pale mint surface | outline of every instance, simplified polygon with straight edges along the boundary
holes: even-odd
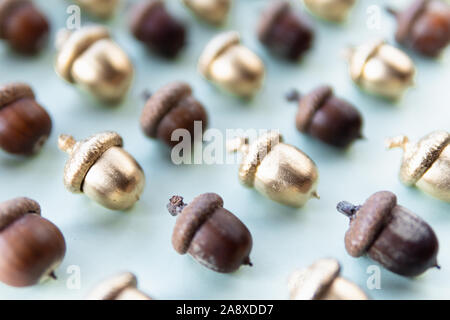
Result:
[[[300,63],[288,64],[272,56],[257,42],[254,29],[260,12],[268,1],[236,0],[227,25],[217,30],[197,20],[176,0],[168,0],[169,9],[186,22],[189,28],[189,44],[176,61],[169,61],[156,57],[130,36],[123,12],[107,23],[114,37],[130,56],[136,68],[134,84],[126,100],[116,108],[105,107],[57,77],[52,66],[56,52],[50,43],[40,56],[32,59],[19,57],[0,43],[0,82],[25,81],[33,86],[39,102],[48,109],[54,122],[52,136],[40,154],[29,160],[17,159],[0,153],[0,201],[23,195],[38,200],[42,207],[42,214],[60,227],[67,241],[67,256],[56,273],[59,278],[31,288],[17,289],[0,284],[0,298],[41,299],[81,299],[95,283],[123,269],[137,273],[140,288],[156,299],[284,299],[288,297],[287,277],[295,268],[307,266],[320,257],[336,257],[343,264],[343,275],[359,284],[372,298],[401,299],[433,299],[450,298],[450,205],[402,185],[397,177],[401,156],[401,150],[385,151],[384,137],[407,133],[413,141],[436,129],[450,129],[450,50],[439,60],[428,60],[410,53],[417,66],[416,85],[395,105],[360,92],[351,82],[341,52],[347,45],[356,44],[382,36],[393,42],[394,19],[382,11],[380,30],[367,28],[367,7],[389,3],[398,6],[409,1],[361,1],[353,11],[347,24],[337,26],[309,17],[316,31],[314,47]],[[312,200],[302,209],[296,210],[279,205],[240,185],[237,178],[238,165],[206,165],[176,166],[171,164],[168,150],[162,145],[145,137],[140,130],[138,120],[143,104],[141,93],[145,88],[153,91],[172,80],[185,80],[191,84],[195,95],[206,107],[210,116],[210,127],[221,129],[234,128],[280,129],[286,141],[302,149],[317,163],[320,173],[319,200]],[[343,199],[361,204],[371,193],[384,189],[396,192],[399,201],[429,222],[436,232],[440,241],[439,261],[442,270],[431,270],[416,280],[403,278],[381,269],[381,290],[368,290],[366,269],[374,263],[365,258],[355,259],[346,254],[343,238],[349,222],[335,210],[336,203]],[[146,173],[147,184],[141,201],[128,213],[110,212],[81,195],[74,195],[65,190],[62,181],[63,169],[67,156],[57,149],[57,136],[62,133],[72,134],[77,138],[84,138],[101,130],[115,130],[123,136],[126,149],[139,161]],[[164,209],[169,198],[174,194],[183,195],[187,202],[202,192],[216,192],[222,196],[226,207],[246,223],[255,239],[251,258],[255,267],[243,267],[232,275],[217,274],[201,266],[188,256],[179,256],[171,246],[171,234],[175,219]],[[284,93],[294,87],[305,92],[324,82],[332,85],[337,95],[347,99],[358,107],[365,119],[364,134],[368,139],[357,142],[347,153],[339,152],[298,133],[294,124],[296,107],[283,100]],[[237,30],[241,32],[244,44],[256,52],[266,63],[267,75],[263,89],[251,102],[245,103],[218,90],[201,78],[196,69],[196,62],[204,46],[213,35],[223,30]],[[35,1],[52,19],[52,42],[56,31],[65,25],[66,9],[70,2],[58,0]],[[66,272],[72,264],[81,267],[81,290],[70,290],[65,286],[70,274]],[[292,1],[298,7],[301,1]]]

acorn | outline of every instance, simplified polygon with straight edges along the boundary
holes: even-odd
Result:
[[[111,277],[103,281],[99,284],[93,288],[86,298],[89,300],[152,300],[150,297],[138,289],[137,288],[137,280],[136,276],[132,273],[128,272],[122,272]]]
[[[60,135],[58,143],[59,148],[69,154],[70,157],[65,166],[64,173],[64,184],[67,190],[73,193],[84,193],[90,198],[107,208],[114,210],[125,210],[131,208],[139,198],[143,191],[145,183],[145,178],[141,167],[131,155],[122,148],[123,144],[122,137],[114,132],[103,132],[94,135],[80,142],[75,141],[72,136],[64,135]]]
[[[311,48],[314,37],[314,33],[307,19],[291,8],[290,2],[284,0],[280,1],[278,0],[270,3],[261,16],[258,25],[258,37],[261,43],[278,56],[294,61],[299,59],[305,52]]]
[[[172,148],[180,142],[172,140],[172,133],[178,129],[184,129],[188,131],[193,138],[194,136],[194,128],[195,122],[200,122],[202,130],[205,130],[207,125],[207,114],[203,106],[192,94],[192,89],[187,83],[181,82],[173,82],[164,86],[148,99],[142,112],[140,121],[142,129],[147,136],[152,138],[156,138],[162,141]]]
[[[208,43],[199,59],[198,68],[200,73],[207,79],[228,91],[236,95],[247,98],[253,96],[262,84],[264,76],[264,65],[260,58],[246,47],[240,44],[240,38],[238,33],[234,31],[229,31],[216,36]]]
[[[101,19],[106,19],[111,17],[115,12],[118,6],[119,2],[118,0],[75,0],[76,5],[77,4],[84,10],[90,14]]]
[[[52,122],[50,117],[44,108],[43,108],[36,102],[34,92],[28,85],[21,83],[11,83],[0,87],[0,148],[9,153],[19,155],[31,155],[37,153],[43,146],[51,132],[52,126]]]
[[[356,206],[345,201],[340,202],[337,206],[337,210],[350,218],[350,226],[345,236],[345,246],[348,253],[355,258],[366,254],[372,259],[376,261],[389,270],[402,276],[414,277],[423,273],[428,269],[434,267],[439,268],[436,258],[438,251],[438,240],[433,230],[426,222],[406,208],[397,204],[397,198],[391,191],[381,191],[370,196],[362,206]]]
[[[211,24],[216,25],[222,24],[226,19],[231,6],[231,0],[183,0],[183,3],[195,14],[200,18]]]
[[[357,0],[303,0],[304,4],[309,11],[316,16],[328,21],[335,22],[340,22],[344,21],[347,17],[349,12],[355,4]]]
[[[249,144],[247,138],[238,138],[228,141],[227,146],[228,151],[233,152],[239,151],[243,153],[243,158],[239,170],[239,179],[244,186],[252,188],[253,187],[262,194],[270,199],[289,206],[296,207],[301,207],[312,197],[319,198],[316,190],[317,188],[319,174],[315,163],[307,155],[297,148],[291,145],[283,143],[281,134],[274,131],[269,131],[256,139],[253,143]]]
[[[218,195],[214,193],[205,193],[194,198],[190,204],[185,204],[182,197],[178,196],[173,196],[167,206],[168,210],[173,216],[177,216],[172,237],[172,243],[175,250],[180,254],[184,254],[188,253],[202,265],[212,270],[222,273],[230,273],[236,271],[242,265],[252,265],[250,261],[249,255],[252,248],[252,237],[246,226],[232,213],[223,207],[223,199]]]
[[[70,83],[77,84],[86,89],[99,99],[108,102],[117,102],[122,99],[130,87],[133,76],[133,66],[125,52],[110,38],[109,32],[104,26],[94,25],[81,28],[73,32],[63,29],[58,35],[56,45],[58,49],[58,53],[55,66],[56,72],[64,79]]]
[[[0,281],[10,286],[19,287],[31,286],[50,277],[56,279],[54,271],[60,264],[65,255],[66,247],[64,238],[60,230],[51,222],[41,216],[41,210],[39,205],[36,201],[23,197],[13,199],[0,203]]]
[[[349,70],[352,80],[365,91],[392,100],[399,99],[407,88],[412,86],[415,72],[415,68],[413,62],[405,53],[381,40],[376,40],[349,50]]]
[[[0,39],[6,40],[13,49],[20,53],[29,55],[37,53],[42,48],[46,42],[50,28],[49,23],[45,15],[35,7],[32,1],[28,0],[0,0]]]
[[[397,42],[404,46],[412,49],[425,56],[436,57],[443,51],[450,41],[450,5],[444,1],[434,0],[415,0],[403,12],[396,12],[395,10],[388,8],[388,11],[396,17],[398,26],[395,36]]]
[[[352,282],[340,276],[341,266],[337,260],[330,258],[326,258],[317,260],[307,268],[296,270],[290,275],[288,282],[289,291],[291,300],[367,300],[368,297],[361,288]]]
[[[404,150],[403,158],[399,176],[402,183],[408,186],[416,186],[423,191],[443,201],[450,202],[450,134],[445,131],[434,131],[421,139],[416,143],[411,143],[406,136],[399,136],[387,139],[386,144],[389,149],[399,147]]]
[[[171,58],[175,57],[184,46],[186,42],[186,30],[183,24],[171,15],[167,10],[163,1],[159,0],[142,0],[132,7],[130,17],[130,28],[135,38],[144,43],[147,47],[163,57]]]
[[[288,100],[298,102],[298,111],[296,117],[296,126],[299,131],[303,133],[308,134],[330,145],[340,148],[347,148],[356,140],[362,138],[361,130],[363,122],[362,117],[358,110],[350,103],[333,95],[333,89],[329,86],[319,86],[306,95],[301,97],[298,91],[294,90],[289,93],[287,97]]]

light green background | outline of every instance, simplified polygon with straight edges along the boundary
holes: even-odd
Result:
[[[397,177],[401,151],[385,151],[383,142],[385,137],[405,133],[415,140],[435,129],[450,129],[450,51],[438,60],[430,60],[411,54],[417,66],[416,85],[395,105],[360,92],[351,82],[341,52],[344,47],[382,36],[393,42],[394,20],[382,11],[380,29],[368,28],[367,7],[374,5],[381,7],[389,1],[359,1],[347,24],[336,26],[310,17],[316,32],[314,47],[299,64],[286,63],[268,54],[255,37],[255,25],[262,8],[270,1],[237,0],[226,25],[218,30],[197,20],[177,0],[169,0],[169,10],[186,22],[189,29],[188,46],[175,61],[164,60],[146,51],[129,33],[123,11],[107,23],[114,37],[130,56],[136,68],[134,85],[125,101],[116,108],[107,108],[58,78],[52,67],[56,52],[50,43],[38,58],[23,58],[14,54],[4,44],[0,44],[0,82],[25,81],[33,86],[39,102],[49,110],[54,122],[52,135],[40,154],[32,159],[19,159],[0,153],[0,199],[4,200],[19,196],[27,196],[40,201],[43,215],[60,227],[67,241],[67,254],[56,274],[60,278],[31,288],[17,289],[0,284],[0,298],[49,299],[81,299],[92,286],[100,280],[121,270],[130,270],[137,274],[141,288],[156,299],[284,299],[288,297],[286,282],[289,273],[296,268],[307,266],[318,258],[331,256],[339,259],[343,266],[343,275],[359,284],[372,298],[401,299],[433,299],[450,298],[450,205],[401,185]],[[138,120],[143,104],[140,94],[145,89],[154,90],[172,80],[186,80],[193,86],[195,96],[206,106],[210,116],[210,127],[224,130],[228,128],[280,129],[286,141],[300,148],[314,159],[320,171],[319,200],[312,200],[302,209],[296,210],[279,205],[240,185],[237,179],[238,165],[200,165],[176,166],[171,164],[168,150],[157,142],[147,139],[140,131]],[[432,225],[440,240],[439,262],[443,270],[431,270],[416,280],[406,279],[381,269],[381,290],[368,290],[366,268],[374,263],[365,258],[353,259],[345,252],[343,238],[348,225],[347,219],[335,211],[336,202],[346,199],[360,204],[372,193],[384,189],[397,193],[399,202],[416,212]],[[81,195],[74,195],[65,190],[62,181],[63,168],[67,157],[57,149],[57,135],[66,132],[80,139],[103,130],[115,130],[123,136],[126,150],[135,156],[145,170],[147,183],[142,199],[129,213],[110,212]],[[209,271],[187,256],[179,256],[171,247],[171,236],[174,220],[165,209],[168,198],[174,194],[181,194],[188,201],[202,192],[216,192],[223,197],[226,208],[242,219],[252,232],[254,245],[251,257],[255,267],[244,267],[234,274],[224,275]],[[294,127],[295,106],[284,101],[283,96],[288,89],[295,87],[305,92],[324,82],[333,85],[336,93],[355,104],[365,117],[364,134],[368,139],[356,143],[346,152],[337,151],[298,133]],[[237,30],[242,33],[243,42],[264,60],[268,72],[263,89],[248,103],[223,93],[203,80],[196,71],[196,63],[203,47],[213,35],[224,30]],[[65,25],[68,0],[35,1],[52,19],[52,41],[57,30]],[[65,286],[69,276],[67,269],[71,264],[81,267],[81,290],[70,290]],[[391,0],[392,4],[400,6],[402,2]],[[300,1],[293,1],[295,5],[301,7]]]

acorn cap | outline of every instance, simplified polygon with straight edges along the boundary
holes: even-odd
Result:
[[[416,0],[405,10],[397,14],[397,30],[395,35],[396,39],[399,43],[403,43],[409,36],[409,33],[413,25],[419,16],[423,13],[427,6],[429,2],[428,0]]]
[[[15,221],[20,218],[26,214],[35,214],[40,215],[41,213],[40,205],[35,201],[31,199],[25,197],[21,197],[5,201],[0,204],[0,232],[6,228]]]
[[[345,235],[345,247],[349,254],[354,257],[359,257],[365,254],[369,249],[375,240],[381,230],[391,218],[391,211],[397,204],[397,200],[396,195],[388,191],[382,191],[372,194],[350,220],[350,226]]]
[[[157,129],[160,122],[163,118],[172,108],[176,106],[181,99],[192,93],[192,89],[187,83],[181,82],[172,82],[162,87],[148,99],[142,112],[140,120],[141,126],[147,136],[155,138]]]
[[[272,27],[279,17],[290,9],[290,5],[288,1],[282,0],[278,0],[271,3],[264,11],[259,19],[259,23],[257,29],[258,37],[262,42],[266,38],[272,28]]]
[[[421,139],[415,144],[409,143],[407,138],[403,136],[393,138],[388,141],[390,148],[399,146],[403,147],[404,151],[400,172],[400,179],[405,185],[412,186],[419,180],[438,158],[446,146],[450,144],[450,133],[443,131],[435,131],[427,135]]]
[[[82,141],[75,143],[72,137],[64,135],[60,136],[58,141],[60,149],[70,152],[70,157],[66,163],[64,171],[64,183],[66,188],[73,193],[82,193],[81,187],[85,177],[92,165],[110,148],[115,146],[119,147],[123,147],[123,141],[121,136],[114,132],[102,132],[94,135]]]
[[[294,271],[289,278],[288,285],[291,299],[300,300],[318,300],[324,295],[333,282],[340,274],[340,266],[337,260],[330,258],[318,260],[307,268]]]
[[[58,74],[68,82],[74,82],[71,72],[72,66],[76,59],[93,44],[99,40],[111,38],[108,29],[99,25],[94,25],[92,26],[87,26],[75,31],[69,35],[59,49],[59,52],[56,59],[55,68]],[[67,30],[62,30],[63,32],[67,32]]]
[[[124,272],[115,275],[112,277],[105,280],[99,284],[88,294],[87,299],[92,300],[114,300],[124,289],[137,287],[137,279],[135,275],[129,272]]]
[[[209,68],[212,62],[225,51],[232,46],[240,44],[240,37],[238,32],[234,31],[229,31],[220,34],[214,37],[206,46],[204,50],[199,59],[198,66],[200,73],[204,76],[209,79]]]
[[[352,49],[352,52],[350,58],[349,64],[350,74],[353,80],[357,83],[359,83],[361,75],[362,75],[364,68],[366,64],[372,57],[376,55],[379,48],[385,44],[385,41],[381,39],[377,39],[377,40],[367,43]]]
[[[21,6],[25,4],[29,4],[31,2],[28,0],[0,0],[0,38],[4,38],[5,37],[4,28],[4,23],[10,15],[12,11]]]
[[[29,98],[34,99],[35,97],[34,93],[30,86],[26,84],[22,83],[11,83],[0,87],[0,110],[7,105],[16,101],[23,98]]]
[[[144,20],[153,9],[164,6],[164,2],[160,0],[146,0],[139,2],[133,6],[130,12],[129,19],[130,27],[133,34],[138,33],[141,26]]]
[[[257,168],[264,158],[271,150],[274,146],[283,141],[281,134],[275,131],[270,131],[258,137],[254,142],[249,145],[248,151],[243,157],[239,170],[239,178],[241,182],[245,185],[249,187],[253,187],[255,175]]]
[[[180,254],[185,254],[189,249],[190,244],[196,233],[202,225],[214,212],[218,208],[223,207],[223,199],[218,195],[214,193],[204,193],[193,199],[192,202],[187,205],[178,216],[174,228],[172,239],[173,248]]]
[[[333,89],[329,86],[320,86],[310,92],[299,100],[299,104],[298,111],[296,118],[296,123],[299,130],[303,132],[307,132],[315,113],[324,103],[329,97],[333,95]]]

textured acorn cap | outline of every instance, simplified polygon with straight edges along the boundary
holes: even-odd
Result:
[[[357,83],[359,83],[362,74],[365,66],[369,59],[376,55],[379,48],[385,44],[385,41],[381,39],[377,39],[377,40],[369,42],[351,49],[351,53],[349,63],[350,74],[353,80]]]
[[[110,38],[109,32],[105,27],[98,25],[91,26],[87,26],[75,31],[68,36],[63,43],[59,43],[60,47],[59,52],[56,59],[55,68],[58,74],[68,82],[74,82],[71,72],[72,66],[76,59],[93,44],[99,40]],[[67,30],[61,30],[61,32],[67,33]]]
[[[29,4],[31,2],[28,0],[0,0],[0,38],[4,38],[5,36],[4,32],[4,28],[3,24],[5,20],[6,21],[8,16],[10,15],[12,11],[21,6],[25,4]]]
[[[129,17],[129,22],[132,33],[135,34],[138,32],[144,20],[152,10],[158,7],[164,6],[164,2],[160,0],[145,0],[140,2],[139,2],[133,6],[130,12]]]
[[[395,36],[397,41],[401,43],[405,41],[409,36],[410,31],[413,25],[417,19],[424,11],[429,2],[428,0],[416,0],[405,10],[397,14],[397,25],[398,23],[397,30]]]
[[[35,97],[34,93],[30,86],[26,84],[22,83],[11,83],[0,87],[0,109],[1,109],[11,103],[23,98],[29,98],[34,99]]]
[[[234,31],[229,31],[220,34],[214,37],[206,46],[204,50],[199,59],[198,68],[202,75],[209,79],[209,68],[212,62],[218,57],[225,51],[232,46],[240,44],[240,37],[238,32]]]
[[[185,254],[189,249],[191,242],[197,231],[202,225],[214,212],[218,208],[223,207],[223,199],[218,195],[214,193],[204,193],[193,199],[192,202],[187,205],[178,216],[174,228],[172,239],[173,248],[180,254]]]
[[[81,187],[85,177],[92,165],[110,148],[115,146],[119,147],[123,147],[123,141],[121,136],[114,132],[102,132],[94,135],[82,141],[76,143],[72,146],[65,146],[66,142],[72,138],[68,136],[61,135],[59,139],[59,146],[61,150],[70,149],[70,157],[66,163],[64,171],[64,186],[70,191],[74,193],[82,193]]]
[[[162,87],[148,99],[142,112],[140,120],[141,126],[147,136],[155,138],[157,129],[160,122],[163,118],[171,109],[177,105],[180,100],[192,93],[192,89],[187,83],[181,82],[172,82]]]
[[[329,97],[333,95],[333,89],[329,86],[320,86],[310,92],[299,100],[299,104],[298,111],[296,118],[296,122],[297,126],[300,131],[304,132],[308,131],[310,125],[316,111],[320,109],[320,108]]]
[[[87,299],[92,300],[115,300],[116,297],[119,296],[122,291],[128,288],[137,288],[137,279],[135,275],[129,272],[124,272],[115,275],[112,277],[105,280],[99,284],[88,294]]]
[[[316,300],[321,298],[326,292],[333,282],[340,274],[340,266],[338,260],[328,258],[317,260],[317,261],[307,268],[294,271],[289,278],[288,285],[291,299],[300,300]]]
[[[271,3],[264,11],[260,17],[257,29],[258,36],[260,40],[264,40],[267,36],[279,17],[290,9],[290,5],[288,1],[282,0],[276,0]]]
[[[425,173],[439,157],[441,153],[450,142],[450,133],[443,131],[435,131],[427,135],[421,139],[415,144],[409,143],[407,138],[403,136],[387,140],[390,148],[398,146],[403,147],[404,151],[399,177],[401,181],[406,185],[411,186],[415,184]]]
[[[397,198],[392,192],[386,191],[382,191],[372,194],[350,220],[350,226],[345,235],[345,247],[349,254],[354,257],[359,257],[365,254],[369,249],[375,240],[381,230],[391,218],[391,211],[397,204]]]
[[[281,142],[282,142],[282,138],[281,134],[275,131],[270,131],[262,135],[252,143],[249,146],[248,151],[243,157],[239,170],[239,178],[241,182],[245,185],[249,187],[253,187],[255,175],[257,168],[264,158],[272,149],[276,145]]]
[[[8,200],[4,202],[0,203],[0,232],[11,224],[15,221],[20,218],[26,214],[35,214],[40,215],[41,213],[40,205],[35,201],[31,199],[25,197],[21,197]]]

